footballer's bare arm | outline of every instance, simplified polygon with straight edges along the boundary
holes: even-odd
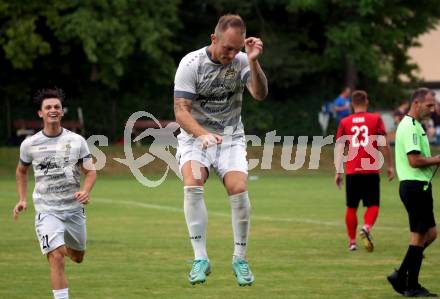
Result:
[[[219,135],[209,132],[200,125],[193,117],[191,113],[192,107],[192,101],[184,98],[174,97],[174,110],[176,121],[180,126],[183,130],[197,138],[201,137],[203,146],[207,147],[212,144],[216,144],[221,143],[222,139]]]
[[[247,83],[247,87],[252,96],[257,100],[262,100],[267,97],[268,91],[268,84],[267,79],[258,61],[259,56],[263,53],[263,41],[259,38],[254,37],[250,37],[245,40],[245,44],[246,52],[248,56],[250,71],[250,77]]]
[[[257,60],[254,62],[250,62],[251,74],[247,84],[247,87],[252,96],[257,100],[261,101],[265,99],[268,93],[268,84],[267,79],[264,72],[261,67]]]
[[[176,121],[180,126],[183,129],[187,132],[193,135],[194,137],[198,137],[209,133],[202,127],[201,127],[193,117],[191,113],[192,107],[192,101],[184,98],[174,97],[174,110]]]
[[[17,166],[16,171],[16,184],[17,192],[19,196],[19,200],[13,210],[13,215],[14,219],[18,219],[19,214],[27,208],[27,174],[29,166],[30,165],[25,165],[20,161]]]
[[[90,193],[95,183],[97,174],[96,175],[96,170],[92,159],[85,159],[81,165],[81,169],[85,177],[80,191],[76,192],[75,192],[74,196],[76,200],[83,204],[88,204],[90,199]]]

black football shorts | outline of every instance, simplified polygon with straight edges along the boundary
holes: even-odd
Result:
[[[433,209],[432,185],[427,182],[411,180],[405,180],[400,182],[399,193],[402,201],[407,211],[409,220],[410,232],[425,233],[431,228],[436,226]]]
[[[380,198],[380,176],[376,173],[371,174],[346,174],[346,206],[352,208],[356,208],[359,206],[359,202],[362,200],[365,207],[374,206],[379,206]]]

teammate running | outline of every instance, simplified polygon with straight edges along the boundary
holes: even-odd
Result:
[[[81,263],[85,254],[86,244],[86,219],[84,207],[89,201],[89,194],[96,179],[96,173],[87,144],[83,137],[61,127],[61,120],[64,114],[62,104],[65,95],[61,89],[55,89],[44,89],[37,92],[36,100],[39,105],[38,115],[43,121],[43,130],[28,138],[23,141],[20,148],[20,159],[16,171],[17,188],[19,200],[13,210],[13,215],[16,220],[20,213],[27,209],[27,176],[28,168],[32,165],[35,178],[35,186],[33,194],[33,200],[36,213],[35,220],[36,235],[40,243],[41,252],[47,256],[50,267],[50,274],[54,299],[68,299],[68,290],[67,281],[64,269],[64,259],[66,255],[74,262]],[[80,170],[85,174],[84,183],[80,189]]]

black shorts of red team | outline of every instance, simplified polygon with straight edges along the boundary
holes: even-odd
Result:
[[[432,185],[427,182],[412,180],[405,180],[400,182],[399,193],[402,201],[407,211],[409,220],[410,230],[411,232],[422,233],[426,233],[431,228],[436,226],[433,209]]]
[[[360,202],[362,199],[364,207],[379,206],[380,200],[380,177],[378,173],[374,173],[370,174],[346,174],[346,206],[350,208],[358,208]]]

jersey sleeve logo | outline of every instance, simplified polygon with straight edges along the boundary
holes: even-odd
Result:
[[[413,133],[413,144],[416,145],[417,145],[418,141],[417,134],[415,133]]]

